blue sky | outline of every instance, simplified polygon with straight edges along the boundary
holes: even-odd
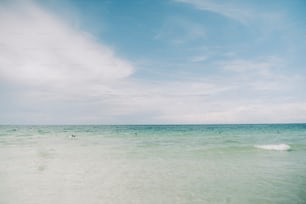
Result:
[[[190,0],[134,1],[112,0],[97,1],[73,0],[35,0],[31,1],[0,1],[0,95],[0,124],[145,124],[194,123],[255,123],[306,122],[306,62],[304,58],[306,51],[306,2],[301,0],[287,1],[244,1]]]

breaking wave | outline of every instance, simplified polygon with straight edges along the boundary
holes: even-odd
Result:
[[[290,150],[290,146],[286,144],[271,144],[267,145],[255,145],[256,148],[267,150],[273,150],[282,151],[286,151]]]

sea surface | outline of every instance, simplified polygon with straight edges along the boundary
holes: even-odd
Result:
[[[275,124],[271,125],[163,125],[79,126],[0,126],[0,204],[157,204],[161,203],[170,204],[191,204],[195,203],[204,204],[217,204],[222,203],[245,204],[306,204],[306,124]]]

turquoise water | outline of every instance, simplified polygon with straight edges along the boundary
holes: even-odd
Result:
[[[164,203],[191,203],[212,204],[216,203],[253,204],[263,203],[268,204],[306,204],[306,124],[284,124],[282,125],[215,125],[109,126],[0,126],[0,203],[7,204],[47,204],[51,203],[66,204],[135,203],[149,204]]]

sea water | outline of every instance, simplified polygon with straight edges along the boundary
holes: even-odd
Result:
[[[119,126],[0,126],[0,204],[7,204],[115,204],[119,204],[195,203],[208,204],[223,203],[246,204],[306,204],[306,124],[277,124],[275,125],[153,125]]]

